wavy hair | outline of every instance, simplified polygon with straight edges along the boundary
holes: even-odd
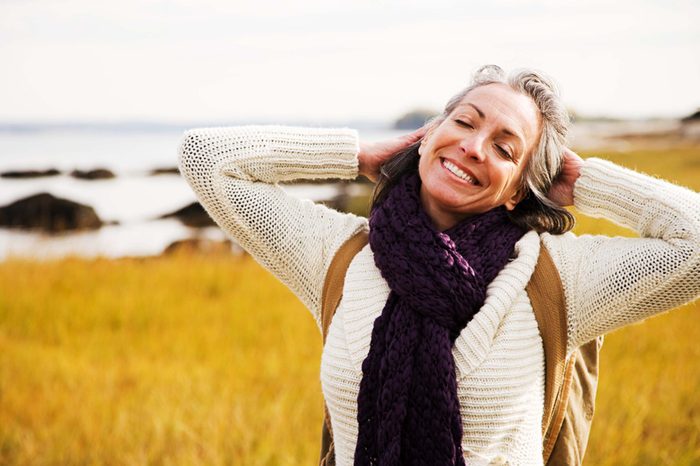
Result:
[[[572,229],[576,220],[569,211],[548,199],[546,195],[561,169],[568,130],[570,126],[570,118],[561,99],[554,81],[539,71],[528,69],[516,70],[507,76],[501,68],[495,65],[486,65],[477,70],[470,85],[452,97],[447,103],[442,113],[430,119],[429,124],[439,124],[447,118],[469,92],[478,87],[495,83],[505,84],[514,90],[530,97],[536,105],[542,118],[542,129],[538,143],[524,170],[520,188],[526,190],[523,199],[508,214],[513,222],[529,230],[561,234]],[[398,152],[382,165],[379,178],[372,194],[371,207],[380,202],[403,175],[418,170],[419,157],[418,150],[421,140]]]

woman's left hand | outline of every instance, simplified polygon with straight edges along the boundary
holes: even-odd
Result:
[[[381,165],[398,152],[419,141],[426,133],[430,126],[429,123],[411,133],[386,141],[371,143],[360,141],[358,157],[359,163],[358,168],[359,174],[365,176],[372,182],[376,182],[379,178]]]
[[[574,184],[580,175],[580,169],[584,162],[583,159],[570,149],[565,148],[561,172],[554,181],[547,195],[550,200],[561,206],[570,206],[574,204],[573,193]]]

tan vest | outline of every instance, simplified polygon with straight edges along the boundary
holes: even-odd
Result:
[[[598,355],[603,342],[602,336],[578,348],[566,360],[567,328],[563,289],[559,275],[546,248],[542,244],[538,261],[526,290],[531,301],[543,342],[545,357],[545,403],[542,423],[544,463],[551,466],[582,465],[593,416],[598,376]],[[368,242],[368,232],[360,231],[345,242],[333,258],[324,285],[322,299],[322,332],[324,346],[329,326],[341,298],[346,271],[352,259]],[[320,466],[335,466],[335,457],[332,430],[328,408],[324,405],[325,413],[322,434]]]

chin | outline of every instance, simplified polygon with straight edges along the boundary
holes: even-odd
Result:
[[[437,210],[455,217],[465,217],[471,215],[472,213],[459,206],[463,206],[466,201],[464,197],[459,195],[451,190],[440,187],[433,189],[426,185],[422,194],[424,208],[430,213],[435,210]]]
[[[455,209],[459,209],[459,206],[464,204],[466,200],[463,193],[459,193],[452,189],[441,184],[441,183],[436,186],[432,183],[427,183],[424,187],[426,196],[429,197],[430,201],[433,205],[438,205],[451,210]]]

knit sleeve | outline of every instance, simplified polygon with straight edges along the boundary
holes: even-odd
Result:
[[[568,344],[569,351],[598,336],[684,304],[700,297],[700,195],[690,190],[653,177],[630,170],[601,159],[589,158],[584,163],[581,174],[574,187],[574,205],[581,212],[592,217],[606,218],[619,225],[635,230],[640,238],[611,237],[599,235],[543,235],[543,240],[560,272],[567,306]]]
[[[242,126],[194,129],[186,132],[179,147],[179,168],[205,210],[227,234],[295,293],[312,314],[320,329],[320,306],[323,281],[331,259],[341,244],[367,223],[365,218],[339,212],[307,199],[299,199],[287,193],[277,182],[301,179],[355,179],[358,174],[358,136],[355,130],[344,128],[335,129],[276,126]]]

